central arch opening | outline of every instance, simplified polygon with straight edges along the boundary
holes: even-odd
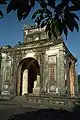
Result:
[[[39,76],[40,78],[40,68],[37,60],[33,58],[27,58],[23,59],[20,63],[18,67],[18,71],[17,84],[17,95],[20,96],[26,94],[33,94],[33,91],[35,86],[35,82],[37,82],[38,78]]]

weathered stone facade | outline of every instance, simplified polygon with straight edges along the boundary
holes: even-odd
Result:
[[[41,94],[51,95],[56,96],[62,96],[75,97],[78,93],[77,87],[76,74],[75,67],[76,59],[70,52],[64,43],[61,39],[57,40],[56,41],[54,37],[52,40],[49,40],[49,39],[44,30],[45,29],[38,29],[34,27],[25,27],[24,30],[24,41],[23,43],[12,48],[2,48],[1,51],[2,56],[1,71],[1,96],[7,96],[11,98],[12,97],[17,95],[20,96],[26,94],[33,94],[37,96]]]

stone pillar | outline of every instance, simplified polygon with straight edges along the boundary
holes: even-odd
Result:
[[[23,74],[22,83],[22,95],[27,94],[28,94],[28,70],[26,70],[28,69],[24,70]]]
[[[59,69],[60,73],[59,71],[60,77],[60,93],[61,97],[63,95],[65,95],[65,80],[64,67],[64,54],[63,50],[60,50],[59,53],[59,66],[60,64]]]
[[[11,94],[13,94],[14,96],[16,96],[16,90],[17,90],[17,88],[20,88],[17,86],[18,79],[20,78],[20,73],[21,73],[20,65],[18,70],[18,66],[16,61],[16,55],[15,58],[13,58],[12,66],[11,67],[12,67],[12,81],[11,81]],[[17,95],[19,95],[17,94]],[[18,71],[19,70],[19,71]],[[19,77],[19,78],[18,77]],[[19,90],[19,89],[18,89]],[[19,92],[18,93],[19,93]]]
[[[78,86],[78,79],[76,73],[75,62],[74,64],[74,87],[75,97],[78,97],[78,91],[79,93],[78,89],[79,91]]]
[[[15,97],[17,95],[20,96],[20,84],[21,80],[20,82],[21,78],[21,72],[22,66],[20,65],[19,64],[22,59],[22,56],[21,49],[18,54],[17,51],[13,51],[12,58],[13,59],[12,62],[13,60],[12,65],[12,86],[13,86],[11,91],[12,95],[13,93]]]
[[[58,52],[57,57],[57,59],[56,64],[57,62],[56,67],[56,93],[59,97],[60,95],[60,73],[59,68],[60,70],[59,57],[60,57]]]
[[[5,73],[4,75],[5,71],[5,58],[3,57],[7,55],[3,53],[2,53],[3,59],[2,58],[1,68],[2,80],[1,90],[1,94],[3,94],[2,91],[3,93],[5,79],[4,78]],[[3,55],[4,55],[4,56],[3,56]]]
[[[72,63],[72,77],[73,87],[72,91],[73,89],[73,95],[72,95],[74,98],[75,94],[75,81],[76,83],[75,77],[74,68],[75,70],[74,63]]]
[[[40,55],[40,94],[42,94],[43,90],[43,58],[44,54],[42,52]]]
[[[16,87],[17,91],[17,96],[20,96],[20,89],[21,77],[21,70],[22,66],[20,65],[18,68],[17,78],[16,82],[17,86],[16,85],[17,89]],[[13,75],[13,79],[14,81],[14,77]],[[15,89],[15,86],[14,87]]]
[[[43,62],[44,60],[43,67],[43,93],[45,93],[46,95],[47,91],[47,86],[49,78],[48,63],[48,62],[46,54],[44,54],[44,58]]]
[[[58,89],[56,89],[56,69],[57,71],[56,66],[56,62],[57,56],[55,55],[50,55],[52,56],[48,56],[48,63],[49,67],[48,65],[49,69],[49,90],[50,94],[54,94],[52,95],[56,94],[57,91],[58,93]]]
[[[41,52],[40,59],[40,94],[44,94],[46,91],[46,76],[47,78],[46,74],[47,76],[46,71],[46,67],[47,65],[45,59],[45,52]]]
[[[5,59],[3,64],[3,68],[2,75],[3,73],[2,80],[3,80],[2,85],[1,95],[8,96],[10,96],[10,89],[11,85],[10,87],[11,77],[11,61],[6,59]]]
[[[70,96],[73,97],[75,96],[74,88],[75,84],[75,80],[74,71],[74,64],[72,60],[71,63],[69,70],[70,68],[69,72],[70,80],[69,78],[70,82]]]
[[[69,69],[69,57],[70,56],[66,55],[66,62],[67,60],[66,65],[66,72],[67,76],[66,74],[67,80],[67,92],[66,96],[69,97],[70,97],[70,82]]]

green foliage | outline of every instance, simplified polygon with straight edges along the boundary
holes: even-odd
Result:
[[[35,19],[35,21],[37,24],[37,26],[43,28],[45,25],[46,27],[46,32],[49,36],[50,40],[53,34],[56,38],[57,40],[58,35],[60,36],[64,33],[66,37],[67,40],[68,31],[69,29],[72,33],[76,28],[77,32],[79,31],[79,27],[78,22],[79,24],[79,19],[78,15],[75,14],[75,11],[79,11],[80,9],[80,0],[60,0],[62,1],[58,4],[56,4],[56,0],[10,0],[10,1],[7,8],[7,13],[10,13],[13,9],[13,11],[17,11],[17,16],[19,21],[21,21],[21,20],[26,18],[30,12],[31,8],[33,8],[34,7],[36,2],[38,2],[40,4],[41,8],[39,10],[35,11],[33,15],[32,14],[32,19]],[[0,1],[4,1],[0,3],[0,4],[5,3],[7,2],[4,2],[8,0],[2,0]],[[0,12],[0,16],[3,17],[3,14],[1,10]]]
[[[69,5],[70,0],[62,0],[62,2],[56,6],[55,2],[52,3],[54,3],[53,7],[52,4],[49,3],[53,1],[48,1],[48,3],[46,3],[46,6],[50,6],[53,10],[52,12],[49,8],[48,10],[48,7],[43,7],[42,5],[41,9],[37,10],[33,15],[32,18],[34,19],[35,17],[35,22],[37,22],[38,28],[40,25],[43,29],[44,26],[46,26],[46,32],[48,33],[50,40],[52,35],[52,34],[57,38],[59,34],[61,36],[63,32],[65,35],[67,40],[68,30],[69,30],[73,32],[74,29],[76,29],[78,33],[79,29],[78,23],[79,19],[79,18],[76,14],[72,12],[73,10],[68,9],[71,8],[70,3]],[[38,16],[38,17],[35,16],[39,15]],[[74,6],[75,8],[75,5]]]

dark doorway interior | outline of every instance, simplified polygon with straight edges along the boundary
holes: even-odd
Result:
[[[34,83],[35,80],[37,80],[37,76],[36,65],[34,64],[32,64],[28,71],[28,93],[33,93]]]

